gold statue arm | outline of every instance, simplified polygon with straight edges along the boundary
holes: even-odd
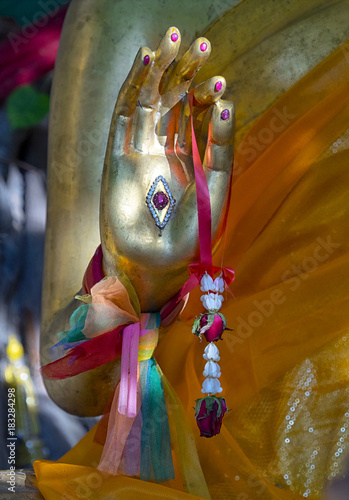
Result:
[[[175,28],[169,28],[155,53],[143,47],[138,53],[133,66],[120,92],[113,115],[103,173],[101,196],[100,228],[103,253],[103,266],[106,275],[127,276],[135,289],[143,312],[158,311],[180,288],[187,278],[187,265],[199,259],[198,221],[191,141],[191,120],[187,93],[194,77],[210,55],[210,42],[204,38],[198,38],[178,62],[174,63],[180,47],[180,32]],[[232,102],[220,100],[226,86],[223,76],[215,76],[194,89],[193,119],[199,146],[211,197],[213,242],[217,243],[221,235],[222,223],[227,209],[228,191],[233,159],[234,110]],[[46,386],[51,397],[62,407],[70,412],[83,415],[100,414],[119,378],[119,363],[117,362],[63,381],[46,381]],[[48,363],[47,350],[57,332],[66,329],[69,316],[80,303],[74,301],[54,319],[47,337],[53,339],[43,348],[42,361]]]

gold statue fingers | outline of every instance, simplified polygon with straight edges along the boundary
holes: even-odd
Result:
[[[116,104],[114,114],[129,117],[132,115],[135,109],[142,87],[144,81],[152,67],[154,59],[154,55],[152,51],[145,47],[141,47],[138,52],[133,65],[124,83],[121,88]]]
[[[160,99],[159,86],[164,73],[177,56],[180,46],[181,39],[179,29],[172,27],[167,30],[167,31],[154,54],[154,62],[150,72],[142,90],[141,103],[143,107],[150,106],[158,106]]]
[[[221,98],[224,93],[226,89],[226,82],[224,77],[220,76],[216,76],[206,81],[194,88],[194,106],[209,106],[213,104]]]
[[[150,49],[142,46],[138,52],[133,65],[120,91],[115,107],[110,128],[109,139],[107,149],[111,148],[120,152],[129,151],[130,144],[129,139],[132,135],[134,117],[134,113],[142,87],[143,83],[149,72],[153,63],[154,55]]]
[[[133,136],[133,146],[136,151],[146,153],[157,151],[159,154],[157,137],[155,135],[155,131],[158,120],[158,114],[161,103],[161,98],[159,89],[161,80],[165,72],[177,55],[180,47],[180,33],[177,28],[171,27],[167,31],[154,54],[154,61],[142,88],[135,114],[135,124]]]
[[[162,105],[164,110],[172,108],[177,101],[185,96],[190,86],[192,81],[197,73],[204,64],[210,55],[211,51],[211,43],[205,38],[202,37],[195,40],[195,41],[179,61],[169,70],[164,79],[161,92],[162,96]]]
[[[208,130],[208,137],[205,155],[204,168],[209,171],[230,171],[232,167],[233,157],[234,133],[234,126],[235,120],[233,103],[230,101],[219,100],[214,104],[210,118]]]
[[[204,82],[193,89],[194,97],[194,105],[193,110],[194,126],[198,132],[197,137],[199,148],[203,151],[203,155],[206,148],[207,134],[203,130],[203,123],[205,116],[203,112],[221,98],[226,89],[226,82],[224,78],[220,76],[215,76]],[[191,154],[192,139],[191,122],[191,117],[189,103],[187,97],[183,100],[181,108],[178,133],[177,148],[180,152],[178,153]]]

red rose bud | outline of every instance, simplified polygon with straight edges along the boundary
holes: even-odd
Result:
[[[226,328],[226,320],[224,316],[220,313],[206,313],[200,315],[194,322],[192,331],[201,338],[201,335],[204,334],[207,342],[211,342],[220,340],[224,331]]]
[[[220,433],[223,418],[227,410],[225,398],[213,396],[207,396],[207,397],[196,400],[195,416],[200,433],[200,436],[209,438]]]

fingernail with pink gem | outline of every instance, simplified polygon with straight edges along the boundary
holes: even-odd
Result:
[[[222,120],[226,120],[229,119],[230,115],[230,113],[228,109],[224,109],[221,114],[221,118]]]
[[[178,33],[177,32],[173,32],[171,35],[171,39],[173,43],[174,42],[178,41],[179,37]]]

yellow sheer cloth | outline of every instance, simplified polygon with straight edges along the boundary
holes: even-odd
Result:
[[[220,435],[210,439],[200,438],[194,418],[194,401],[202,394],[203,346],[190,332],[193,319],[201,310],[199,292],[195,292],[182,316],[161,339],[155,354],[158,362],[181,401],[191,424],[203,475],[195,455],[191,433],[175,395],[166,381],[165,391],[170,411],[170,424],[178,479],[161,485],[126,477],[104,475],[95,469],[101,452],[100,446],[92,442],[93,430],[58,462],[39,461],[34,464],[40,490],[46,499],[137,499],[141,498],[181,499],[208,498],[206,483],[212,499],[277,499],[318,498],[327,481],[343,473],[349,453],[349,331],[348,188],[349,184],[349,65],[344,45],[334,52],[279,99],[251,128],[237,149],[236,161],[237,175],[232,188],[232,199],[225,245],[216,256],[216,264],[221,265],[224,252],[224,265],[236,268],[236,280],[232,288],[234,297],[226,296],[223,311],[233,332],[226,332],[220,345],[223,393],[231,410],[224,418]]]

